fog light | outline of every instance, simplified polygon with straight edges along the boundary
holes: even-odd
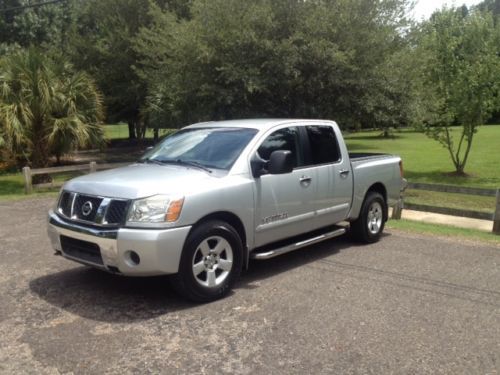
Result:
[[[132,250],[129,250],[125,252],[124,256],[126,263],[130,266],[136,266],[140,264],[140,259],[139,255],[136,252]]]

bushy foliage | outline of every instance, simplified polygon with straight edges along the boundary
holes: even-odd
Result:
[[[257,116],[334,118],[347,127],[377,127],[396,126],[410,123],[405,116],[407,101],[398,99],[409,95],[404,83],[405,76],[397,63],[398,55],[406,45],[403,36],[405,1],[346,0],[328,1],[313,1],[263,0],[251,2],[236,0],[194,0],[190,19],[179,20],[171,13],[156,8],[152,9],[153,25],[143,29],[136,40],[135,50],[142,58],[137,70],[148,83],[149,95],[148,109],[152,120],[167,122],[172,126],[199,120]]]
[[[1,58],[0,63],[0,135],[3,151],[13,158],[20,156],[34,167],[43,167],[47,165],[51,154],[58,158],[63,154],[77,147],[82,147],[91,144],[98,147],[103,141],[101,123],[103,116],[102,98],[94,83],[85,73],[77,72],[62,58],[50,58],[33,48]]]

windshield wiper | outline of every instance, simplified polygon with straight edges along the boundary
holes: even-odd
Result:
[[[211,172],[213,171],[206,166],[202,164],[195,161],[189,161],[180,159],[172,160],[164,160],[146,158],[139,161],[143,163],[148,163],[160,165],[172,164],[176,164],[193,167],[204,170],[205,171],[209,173],[213,173]]]
[[[164,165],[167,164],[163,161],[154,159],[146,158],[147,159],[142,159],[138,161],[141,163],[148,163],[160,165]]]
[[[174,162],[183,165],[195,167],[201,169],[210,173],[213,171],[204,165],[195,161],[188,161],[180,159],[178,159]]]

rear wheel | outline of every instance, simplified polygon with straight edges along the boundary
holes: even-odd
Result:
[[[176,291],[187,299],[198,302],[208,302],[225,296],[230,290],[240,273],[242,265],[242,246],[240,237],[233,227],[223,221],[208,221],[197,226],[188,237],[182,255],[178,274],[172,276],[172,283]]]
[[[379,240],[384,228],[387,215],[387,205],[382,195],[376,192],[369,192],[366,197],[363,203],[360,214],[357,220],[353,221],[351,225],[352,234],[355,239],[366,243],[373,243]]]

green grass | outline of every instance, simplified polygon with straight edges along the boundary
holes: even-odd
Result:
[[[59,187],[49,188],[36,188],[31,196],[24,193],[24,180],[22,174],[17,173],[15,174],[8,174],[0,175],[0,200],[10,200],[44,196],[55,196],[58,192],[60,188]],[[78,172],[65,172],[52,175],[54,182],[63,182],[82,174]]]
[[[486,188],[500,188],[500,125],[490,125],[480,127],[478,132],[475,136],[467,165],[464,171],[471,176],[465,178],[453,176],[447,174],[455,170],[447,150],[437,142],[420,133],[412,131],[404,131],[396,133],[394,138],[386,139],[380,137],[380,132],[363,132],[346,135],[346,140],[349,150],[353,152],[376,152],[397,154],[402,157],[405,171],[405,176],[409,181],[416,182],[434,183]],[[456,128],[453,133],[457,133],[460,129]]]
[[[129,134],[128,125],[124,123],[119,123],[117,124],[112,124],[104,125],[104,133],[105,139],[109,140],[116,139],[128,139]],[[174,129],[159,129],[159,136],[161,137],[176,130]],[[147,129],[145,138],[152,139],[154,135],[153,129]]]
[[[349,150],[355,152],[377,152],[397,154],[401,156],[403,161],[405,177],[411,182],[417,182],[486,188],[500,188],[500,134],[500,125],[481,126],[475,137],[466,168],[467,177],[450,176],[450,172],[455,170],[447,150],[438,143],[421,133],[407,130],[395,133],[395,138],[384,139],[380,137],[380,132],[364,132],[346,135],[346,140]],[[412,203],[485,212],[494,212],[495,198],[469,195],[433,192],[408,189],[405,194],[405,201]],[[453,133],[458,134],[460,128],[454,128]]]
[[[387,227],[409,232],[418,233],[429,234],[447,237],[455,239],[459,238],[478,241],[486,242],[497,245],[500,245],[500,235],[496,235],[492,233],[483,232],[478,230],[459,228],[450,226],[406,220],[402,219],[403,220],[389,220],[387,223]]]
[[[404,195],[404,201],[409,203],[420,204],[424,204],[439,207],[445,207],[466,210],[470,210],[489,213],[493,213],[495,206],[495,197],[479,196],[474,196],[463,194],[450,193],[436,192],[421,190],[408,189]]]

